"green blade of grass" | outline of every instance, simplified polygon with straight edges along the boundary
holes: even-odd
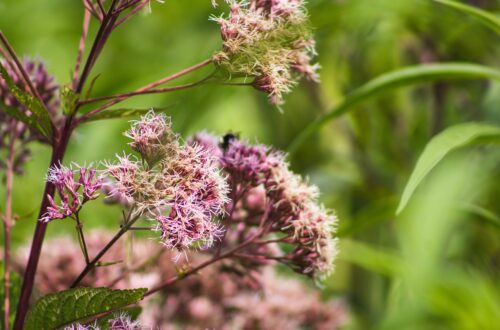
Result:
[[[494,15],[484,10],[468,5],[454,1],[446,0],[432,0],[444,5],[455,9],[470,16],[475,18],[488,27],[500,35],[500,19]]]
[[[406,206],[419,185],[446,155],[459,148],[464,147],[473,143],[481,138],[484,142],[491,142],[491,139],[498,140],[500,137],[500,128],[495,126],[478,123],[466,123],[453,126],[445,130],[433,138],[427,145],[419,158],[415,167],[405,187],[398,207],[396,213],[399,214]]]
[[[351,93],[342,101],[327,113],[321,116],[306,127],[291,143],[288,148],[288,152],[292,154],[312,135],[328,122],[352,110],[354,106],[382,93],[393,89],[399,87],[436,81],[451,80],[476,79],[485,79],[500,80],[500,71],[490,67],[475,64],[465,63],[439,63],[435,64],[420,65],[408,67],[387,73],[375,78]]]

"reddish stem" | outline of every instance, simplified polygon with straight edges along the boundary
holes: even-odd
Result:
[[[99,261],[116,242],[128,231],[133,224],[137,221],[138,217],[134,219],[126,221],[126,223],[120,230],[106,245],[86,266],[84,269],[74,281],[70,288],[75,288],[84,278],[91,270],[95,268],[96,265]],[[129,214],[129,218],[132,212],[132,210]]]
[[[148,1],[147,0],[143,3],[141,4],[136,7],[132,10],[125,16],[116,22],[114,26],[115,28],[117,27],[129,19],[133,16],[138,12],[144,8],[148,3]]]
[[[108,11],[105,15],[98,31],[90,52],[83,70],[79,80],[75,91],[78,93],[82,92],[84,85],[101,51],[113,28],[113,26],[118,16],[112,14],[114,9],[117,4],[117,0],[113,0],[113,1]]]
[[[77,103],[80,105],[84,105],[101,101],[123,98],[129,98],[133,96],[162,93],[166,92],[177,91],[185,89],[196,86],[202,83],[208,79],[203,79],[202,81],[176,86],[161,88],[152,89],[145,91],[136,91],[118,94],[87,99],[81,101]],[[85,115],[81,117],[89,118]]]
[[[10,260],[11,238],[12,216],[12,195],[14,175],[15,157],[15,144],[17,137],[17,122],[14,121],[9,143],[7,163],[6,174],[6,199],[5,214],[3,219],[4,227],[4,329],[9,329],[10,303],[10,268],[11,264]]]
[[[132,93],[143,93],[147,91],[151,90],[158,86],[170,81],[187,74],[205,66],[213,62],[210,58],[204,61],[188,68],[152,83],[142,87]],[[89,112],[80,118],[79,122],[88,118],[112,106],[129,98],[130,96],[125,95],[109,102]]]
[[[103,18],[101,13],[97,11],[96,7],[93,4],[90,0],[82,0],[84,8],[88,10],[93,16],[101,22]]]
[[[105,10],[101,0],[97,0],[97,3],[103,15],[105,14]]]
[[[14,325],[14,330],[22,330],[24,322],[29,306],[30,297],[33,289],[35,276],[47,225],[45,222],[37,221],[34,235],[31,246],[29,258],[24,273],[23,282]],[[60,139],[55,139],[53,151],[50,166],[54,166],[62,162],[64,155],[71,133],[71,125],[72,117],[66,118],[66,121]],[[54,197],[55,186],[51,183],[47,181],[45,188],[41,205],[38,217],[39,220],[46,212],[49,202],[48,196]]]
[[[73,89],[77,89],[79,70],[80,72],[80,67],[83,55],[85,48],[85,42],[87,37],[91,14],[89,10],[90,9],[85,8],[83,23],[80,41],[77,56],[74,72],[73,77]]]

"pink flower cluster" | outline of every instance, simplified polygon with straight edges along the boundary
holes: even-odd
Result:
[[[170,213],[166,216],[161,215],[156,218],[158,225],[156,229],[160,231],[163,243],[169,248],[175,248],[182,249],[195,243],[202,247],[211,246],[221,233],[220,227],[212,218],[223,215],[225,211],[225,206],[229,201],[227,197],[228,189],[225,178],[221,175],[215,158],[202,147],[186,145],[179,149],[175,157],[170,159],[161,173],[173,184],[172,196],[163,201],[170,207]]]
[[[250,261],[265,264],[265,260],[276,260],[288,265],[298,272],[305,274],[320,280],[331,273],[336,253],[336,240],[333,236],[337,219],[331,211],[325,209],[318,201],[319,193],[317,187],[308,183],[298,175],[291,172],[283,154],[263,145],[252,145],[236,138],[223,145],[219,145],[220,165],[228,173],[233,189],[232,194],[233,198],[231,216],[229,222],[233,227],[227,228],[228,238],[224,244],[236,246],[253,236],[255,232],[260,233],[260,240],[276,237],[280,237],[279,243],[292,245],[291,251],[283,256],[277,248],[266,249],[265,244],[249,245],[243,258],[246,264]],[[205,133],[203,139],[209,147],[209,140]],[[268,215],[264,223],[260,223],[267,210]],[[189,141],[199,141],[200,137],[195,136]],[[215,150],[212,146],[208,150]]]
[[[119,162],[115,163],[106,163],[106,173],[110,178],[103,183],[103,192],[107,195],[106,200],[110,202],[117,202],[125,206],[128,206],[134,202],[134,198],[138,189],[137,185],[139,179],[138,174],[140,170],[140,166],[138,162],[127,155],[122,156],[117,156]]]
[[[141,325],[140,322],[132,320],[129,315],[124,313],[116,315],[108,321],[108,325],[105,329],[114,330],[145,330],[146,328]],[[95,324],[87,325],[79,323],[64,327],[64,330],[101,330],[101,328]]]
[[[167,151],[166,148],[170,142],[176,138],[171,129],[171,124],[168,118],[164,116],[157,115],[153,112],[149,112],[139,120],[133,122],[131,129],[124,134],[133,141],[129,144],[133,150],[137,152],[151,165],[165,157]]]
[[[253,85],[257,89],[267,93],[271,102],[278,105],[283,103],[283,94],[288,93],[301,77],[315,82],[319,81],[318,64],[313,64],[312,60],[315,55],[315,43],[312,37],[305,8],[304,0],[254,0],[246,1],[226,0],[230,7],[230,14],[226,17],[217,17],[213,18],[220,26],[223,43],[223,51],[214,56],[215,62],[232,74],[242,75],[255,78]]]
[[[238,267],[227,260],[223,263],[204,269],[199,275],[186,278],[153,299],[146,299],[142,305],[143,311],[140,316],[141,325],[124,315],[113,316],[114,325],[130,326],[116,329],[164,329],[219,329],[223,330],[238,329],[309,329],[332,330],[341,328],[348,319],[348,310],[344,301],[336,299],[322,300],[319,293],[299,279],[286,276],[276,271],[269,265],[254,269],[249,263],[247,268]],[[171,263],[176,252],[163,249],[150,240],[136,239],[133,243],[114,246],[106,256],[105,262],[127,260],[111,266],[99,267],[84,280],[82,286],[110,286],[114,288],[141,287],[153,287],[178,274],[179,268],[187,265]],[[80,250],[78,242],[68,237],[64,236],[49,239],[44,246],[36,279],[37,289],[42,293],[56,292],[67,288],[84,265],[84,261],[78,257]],[[90,231],[88,238],[89,252],[95,255],[113,235],[100,231]],[[18,271],[23,272],[29,252],[29,246],[24,246],[15,259]],[[207,260],[208,256],[201,252],[189,252],[189,263],[198,264]],[[65,329],[77,330],[95,329],[95,326],[76,324]],[[154,260],[143,267],[139,267],[145,260],[145,255]]]
[[[119,162],[115,164],[108,164],[106,171],[112,181],[106,184],[110,197],[120,200],[125,200],[136,209],[138,214],[143,215],[155,221],[157,225],[152,229],[161,232],[161,241],[166,247],[181,250],[194,246],[199,247],[210,246],[221,234],[219,225],[214,219],[225,212],[225,206],[228,202],[228,185],[218,166],[218,158],[214,156],[206,149],[200,146],[180,144],[177,135],[172,132],[170,123],[164,115],[151,112],[135,123],[126,135],[132,139],[131,146],[147,161],[146,165],[127,156],[119,157]]]
[[[161,279],[159,274],[152,272],[137,274],[129,274],[128,270],[138,268],[147,258],[166,250],[152,240],[133,241],[132,245],[129,240],[121,240],[112,247],[100,261],[108,266],[98,267],[84,278],[80,284],[84,287],[107,287],[111,286],[116,289],[122,289],[144,287],[151,287],[158,284]],[[62,235],[48,239],[43,245],[40,262],[36,275],[37,291],[42,294],[53,293],[68,289],[86,265],[85,261],[81,256],[81,248],[77,241],[71,236]],[[89,255],[96,256],[112,238],[114,233],[98,230],[90,230],[86,235],[86,242]],[[30,244],[17,250],[14,259],[14,266],[17,271],[24,273],[30,250]]]
[[[224,151],[220,161],[226,172],[230,174],[231,179],[239,183],[246,183],[252,186],[256,186],[265,182],[270,176],[272,171],[282,160],[282,156],[275,152],[271,152],[270,148],[264,145],[251,145],[234,139],[229,142],[227,147]]]
[[[144,329],[139,321],[133,321],[130,317],[130,316],[124,313],[120,313],[122,314],[117,315],[112,319],[108,321],[109,330],[140,330]]]
[[[271,212],[271,217],[275,223],[274,229],[288,235],[288,242],[294,245],[294,250],[282,260],[297,271],[314,277],[320,280],[330,275],[337,252],[337,239],[332,237],[337,221],[335,215],[318,203],[319,192],[317,187],[310,185],[299,176],[289,171],[288,166],[283,163],[280,167],[276,168],[273,175],[265,185],[268,192],[268,196],[274,206]]]
[[[80,167],[78,171],[71,169],[60,164],[50,168],[46,180],[54,185],[61,202],[57,204],[52,197],[48,194],[49,204],[46,212],[39,221],[48,222],[55,219],[61,219],[72,216],[77,214],[83,205],[87,202],[95,199],[99,196],[98,192],[102,184],[102,179],[96,176],[96,170],[93,168]],[[78,172],[78,178],[75,177]]]

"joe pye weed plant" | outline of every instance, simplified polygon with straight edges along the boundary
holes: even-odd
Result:
[[[0,2],[0,216],[2,223],[0,322],[5,329],[378,329],[497,329],[500,298],[497,281],[499,248],[498,83],[498,4],[491,0],[349,0],[243,0],[197,1],[103,0],[60,1],[6,0]],[[256,143],[256,136],[272,143]],[[342,294],[348,301],[331,298]]]
[[[3,327],[18,329],[137,329],[186,323],[201,327],[249,328],[257,316],[245,312],[245,301],[256,300],[270,316],[262,328],[314,326],[327,329],[335,328],[344,321],[344,311],[338,303],[325,303],[300,283],[282,293],[271,284],[278,281],[271,265],[281,263],[319,283],[331,274],[337,250],[335,235],[336,214],[320,205],[318,188],[290,170],[286,154],[262,144],[253,144],[232,134],[221,137],[202,132],[184,140],[173,131],[169,117],[146,106],[142,109],[121,109],[113,106],[135,96],[184,90],[209,84],[248,86],[267,94],[271,103],[282,107],[285,96],[301,78],[318,81],[318,65],[313,62],[315,50],[304,2],[300,0],[278,0],[226,1],[227,14],[210,18],[221,27],[222,49],[199,63],[131,91],[105,96],[92,96],[92,87],[96,79],[93,69],[113,32],[138,13],[150,10],[151,0],[84,0],[82,31],[70,82],[58,86],[40,59],[19,56],[4,34],[0,31],[0,144],[6,191],[5,210],[2,215],[4,230]],[[10,243],[13,223],[12,196],[15,174],[22,174],[24,162],[29,158],[32,140],[51,146],[52,153],[34,235],[23,256],[13,261]],[[91,120],[136,116],[125,134],[130,143],[116,159],[80,165],[64,158],[68,144],[76,129]],[[88,233],[82,211],[100,200],[121,205],[123,212],[115,233]],[[166,304],[180,289],[199,299],[188,307],[188,322],[178,315],[165,318],[155,316],[154,304]],[[220,291],[227,299],[214,306],[211,294],[194,292],[193,275],[203,277],[205,267],[232,288]],[[61,221],[74,222],[79,244],[68,241],[58,246],[44,240],[47,226],[57,226]],[[272,299],[286,298],[293,290],[302,298],[308,315],[284,310],[276,317]],[[212,67],[212,73],[200,80],[181,85],[165,85],[205,67]],[[155,239],[126,248],[118,243],[140,231],[150,231]],[[19,297],[13,295],[11,274],[23,273]],[[142,317],[143,323],[137,321],[137,305],[142,305],[149,317]],[[64,263],[49,267],[56,260],[66,260],[67,269],[61,275],[57,273]],[[224,325],[224,314],[235,316],[234,324]],[[31,298],[35,288],[46,295],[35,301]],[[178,304],[184,304],[185,295],[177,294]],[[265,293],[260,297],[249,294],[257,289]],[[91,24],[97,24],[97,33],[89,33]],[[40,257],[43,249],[51,256],[46,259]],[[125,263],[120,261],[130,254],[133,258]],[[105,263],[110,254],[117,258]],[[148,279],[137,282],[137,276]],[[74,254],[80,249],[81,258]]]

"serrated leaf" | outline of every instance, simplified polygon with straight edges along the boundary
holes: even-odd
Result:
[[[29,311],[25,323],[24,330],[49,330],[56,329],[77,322],[87,320],[102,313],[116,311],[124,308],[141,300],[148,289],[114,290],[107,288],[75,288],[42,297]]]
[[[41,129],[37,120],[33,117],[28,116],[23,112],[18,109],[11,107],[9,107],[1,103],[0,104],[0,111],[4,112],[11,117],[26,124],[35,131],[42,133],[42,129]]]
[[[109,119],[114,119],[132,117],[139,116],[143,115],[152,110],[156,112],[162,112],[173,107],[173,105],[169,106],[160,108],[150,108],[142,109],[124,108],[110,109],[102,111],[88,118],[86,118],[84,122],[96,121],[100,120]]]
[[[382,93],[398,87],[421,83],[436,81],[460,79],[489,79],[500,80],[500,71],[496,69],[480,65],[464,63],[439,63],[407,67],[384,74],[372,80],[349,94],[346,98],[327,113],[308,125],[292,142],[287,149],[292,155],[305,140],[330,121],[352,110],[354,106]]]
[[[479,20],[483,24],[491,29],[500,35],[500,19],[495,16],[495,15],[488,12],[479,8],[471,6],[466,4],[448,0],[432,0],[442,4],[449,7],[453,8]]]
[[[17,87],[14,82],[1,62],[0,63],[0,74],[5,80],[10,91],[20,103],[24,105],[32,114],[33,119],[37,122],[38,129],[50,142],[52,139],[52,125],[50,117],[48,113],[43,106],[40,101],[24,91]],[[24,116],[30,119],[30,116]],[[28,124],[28,122],[22,121]]]
[[[446,155],[455,150],[475,142],[479,139],[493,138],[500,139],[500,127],[477,123],[467,123],[451,127],[445,130],[433,138],[427,145],[419,158],[415,167],[406,185],[398,207],[396,213],[399,214],[405,207],[419,185],[431,171]]]

